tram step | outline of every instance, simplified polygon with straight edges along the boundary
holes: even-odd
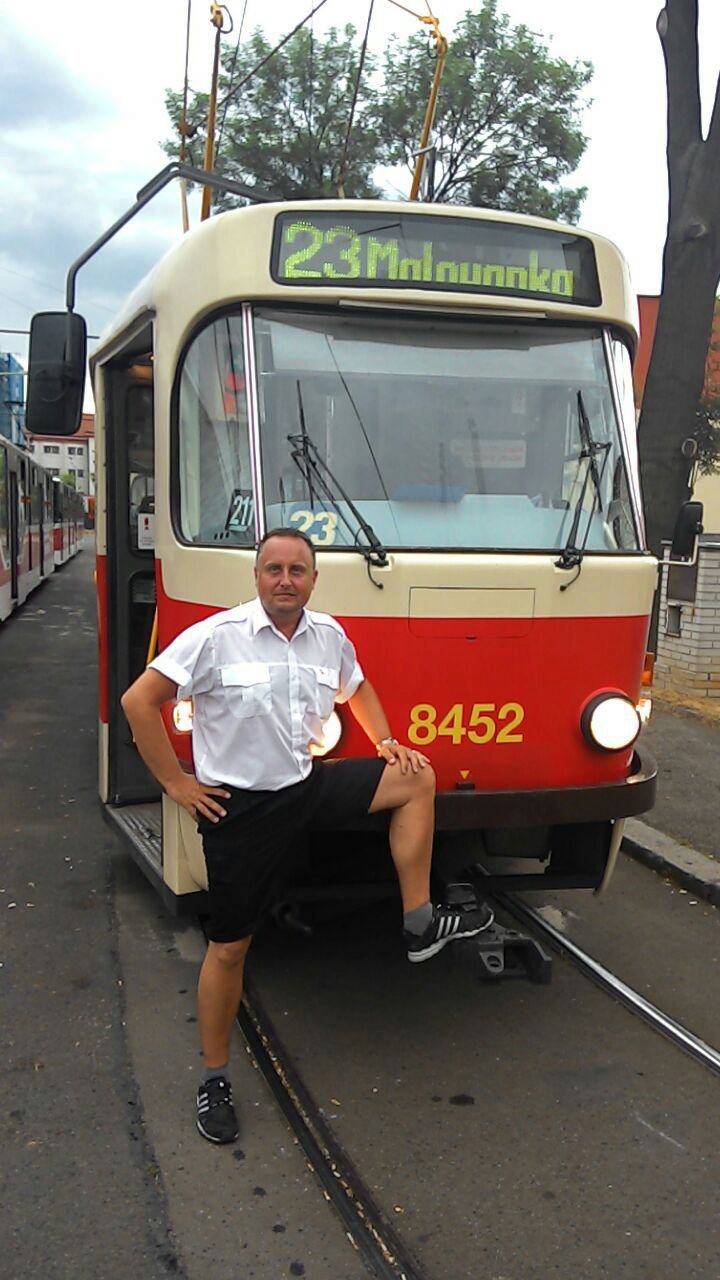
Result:
[[[129,842],[133,857],[143,865],[143,869],[155,876],[161,875],[162,865],[162,829],[161,804],[157,802],[118,807],[106,806],[105,815],[112,825],[118,828],[124,839]]]

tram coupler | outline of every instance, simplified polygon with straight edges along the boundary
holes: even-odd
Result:
[[[481,981],[496,981],[502,978],[525,977],[538,984],[549,984],[552,977],[552,958],[534,938],[494,922],[490,927],[473,937],[459,940],[449,950],[476,973]],[[473,883],[448,883],[444,894],[446,906],[458,909],[461,913],[478,907],[477,894]]]
[[[512,977],[527,977],[530,981],[540,984],[549,984],[552,977],[552,959],[536,940],[498,924],[494,924],[475,937],[458,941],[452,950],[459,955],[461,960],[474,970],[481,981],[492,981]]]

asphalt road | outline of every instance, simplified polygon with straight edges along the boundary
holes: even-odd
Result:
[[[193,1100],[199,1065],[193,992],[203,943],[196,926],[171,920],[102,819],[95,795],[94,605],[91,554],[86,550],[38,592],[0,633],[0,811],[3,817],[0,892],[0,1016],[2,1021],[0,1187],[3,1209],[2,1280],[153,1280],[157,1277],[358,1280],[365,1274],[237,1036],[232,1075],[244,1118],[242,1140],[232,1149],[214,1149],[194,1131]],[[718,1083],[557,959],[552,986],[536,988],[522,979],[487,987],[445,956],[426,966],[407,966],[399,942],[397,913],[393,906],[325,926],[311,939],[267,933],[251,953],[251,975],[318,1103],[387,1214],[433,1280],[617,1280],[713,1280],[720,1272],[714,1201],[720,1166]],[[607,897],[545,895],[545,910],[578,940],[700,1034],[720,1042],[715,987],[720,960],[719,913],[624,857]],[[667,823],[669,833],[716,853],[718,733],[712,725],[662,710],[651,723],[650,736],[661,763],[661,799],[650,821]]]
[[[2,1209],[0,1280],[156,1280],[170,1276],[198,1280],[230,1280],[308,1275],[317,1280],[360,1280],[366,1273],[319,1192],[314,1178],[237,1036],[233,1078],[247,1118],[246,1133],[234,1149],[215,1149],[195,1131],[194,1102],[200,1064],[193,996],[203,941],[197,926],[172,921],[103,819],[97,797],[95,606],[92,553],[87,549],[40,588],[0,632],[0,811],[3,831],[0,883],[0,1021],[3,1049],[0,1070],[0,1202]]]
[[[720,718],[712,721],[687,711],[665,709],[656,702],[648,725],[644,731],[646,740],[656,756],[659,765],[657,801],[654,809],[642,818],[644,822],[684,844],[710,855],[720,857]]]
[[[0,873],[0,997],[3,1050],[0,1072],[2,1095],[2,1140],[0,1167],[3,1238],[0,1273],[8,1280],[39,1276],[60,1280],[73,1276],[107,1280],[133,1276],[161,1279],[181,1272],[158,1170],[145,1136],[143,1102],[129,1057],[110,854],[113,842],[102,821],[96,796],[95,638],[91,555],[87,550],[42,586],[19,613],[0,628],[0,812],[2,816],[2,869]]]

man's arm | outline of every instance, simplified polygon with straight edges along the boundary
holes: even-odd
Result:
[[[393,766],[399,760],[403,774],[410,768],[415,772],[430,762],[422,753],[396,742],[383,743],[384,739],[392,738],[393,734],[378,695],[369,681],[365,679],[348,701],[348,705],[357,721],[377,750],[379,755]]]
[[[225,810],[212,796],[228,797],[230,793],[220,788],[204,786],[194,776],[183,771],[169,739],[161,713],[162,705],[177,694],[177,684],[157,671],[148,667],[121,698],[121,705],[131,727],[136,745],[146,765],[167,794],[190,813],[193,818],[204,816],[215,822],[225,814]]]

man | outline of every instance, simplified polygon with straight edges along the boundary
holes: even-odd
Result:
[[[253,936],[281,888],[292,847],[303,831],[334,828],[342,821],[390,809],[389,842],[402,896],[404,937],[410,961],[429,959],[452,940],[474,936],[493,922],[489,907],[460,912],[431,905],[430,893],[435,777],[426,756],[396,741],[375,690],[365,678],[348,637],[333,617],[305,609],[317,577],[314,545],[294,528],[272,530],[259,543],[255,569],[257,599],[189,627],[162,652],[123,696],[122,705],[144,761],[168,795],[193,816],[203,837],[210,901],[209,941],[198,984],[199,1023],[206,1077],[197,1094],[197,1124],[202,1135],[218,1144],[235,1140],[239,1133],[227,1072],[232,1028],[242,995],[245,958]],[[376,758],[314,762],[309,749],[336,702],[346,702],[376,750]],[[194,703],[193,738],[194,775],[183,772],[162,722],[161,707],[168,699],[191,697]]]

